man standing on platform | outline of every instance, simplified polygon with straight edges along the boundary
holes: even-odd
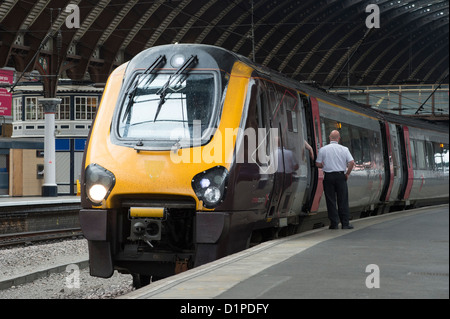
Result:
[[[323,169],[324,175],[323,185],[328,213],[328,217],[330,220],[330,229],[338,229],[339,220],[342,225],[342,229],[353,229],[353,227],[349,222],[349,212],[348,195],[347,180],[354,166],[354,160],[348,148],[339,144],[340,134],[338,130],[333,130],[330,134],[330,144],[320,148],[316,161],[316,166]]]

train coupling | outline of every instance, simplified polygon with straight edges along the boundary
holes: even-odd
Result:
[[[151,208],[135,207],[131,207],[129,212],[129,216],[131,221],[131,228],[129,240],[134,241],[143,241],[152,248],[154,248],[150,241],[157,241],[161,240],[162,221],[165,217],[165,210],[162,208]]]

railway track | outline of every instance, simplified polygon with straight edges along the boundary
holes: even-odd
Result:
[[[42,200],[42,201],[23,203],[11,201],[11,203],[6,203],[0,206],[0,247],[31,243],[38,241],[74,237],[82,235],[78,217],[80,208],[80,204],[74,199],[64,201],[56,202]]]
[[[16,233],[8,234],[4,234],[0,235],[0,248],[8,246],[18,245],[23,244],[30,244],[34,242],[56,239],[69,238],[80,236],[82,235],[82,230],[78,226],[78,228],[59,229],[53,230],[46,230],[30,232]]]

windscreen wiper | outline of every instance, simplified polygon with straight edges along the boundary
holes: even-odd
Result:
[[[156,93],[156,94],[160,95],[160,99],[156,112],[154,119],[155,122],[160,112],[162,106],[165,102],[165,98],[167,93],[168,88],[177,83],[172,83],[173,81],[178,79],[178,82],[182,82],[183,78],[178,78],[179,77],[177,76],[182,74],[191,64],[195,62],[195,63],[199,62],[196,55],[191,55],[191,57],[181,66],[180,67],[176,72],[172,74],[166,82]]]
[[[141,73],[134,83],[134,85],[128,89],[125,93],[126,96],[128,96],[128,102],[127,107],[124,114],[123,119],[124,120],[126,119],[129,112],[133,103],[132,102],[136,93],[138,87],[141,83],[147,74],[151,74],[161,63],[165,64],[166,60],[165,56],[164,55],[160,55],[143,73]]]

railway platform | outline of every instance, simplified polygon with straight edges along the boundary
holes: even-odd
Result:
[[[210,303],[223,313],[227,311],[240,311],[243,305],[260,306],[257,300],[280,299],[449,299],[449,204],[436,206],[391,213],[352,221],[355,228],[351,230],[331,230],[323,228],[263,243],[247,250],[153,283],[120,298],[129,299],[217,299],[213,301],[191,301],[189,305],[185,300],[173,311],[186,312],[191,307]],[[221,304],[219,299],[238,299],[247,301],[237,301],[235,310],[233,303]],[[193,312],[201,308],[192,308]]]
[[[50,197],[34,196],[30,197],[26,196],[22,197],[17,197],[5,196],[0,198],[0,210],[3,208],[9,207],[26,206],[47,205],[73,204],[80,203],[80,196],[64,196]]]

